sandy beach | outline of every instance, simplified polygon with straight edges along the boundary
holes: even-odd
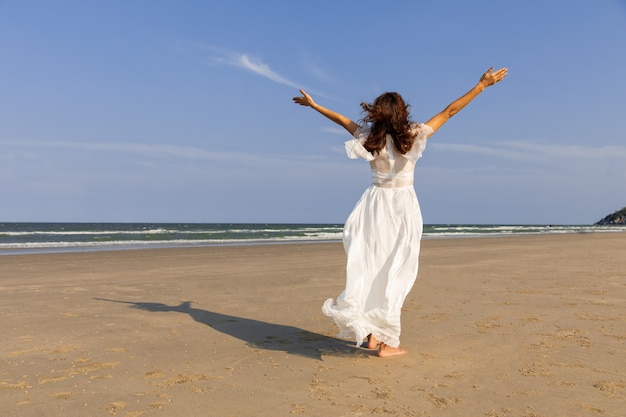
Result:
[[[531,417],[624,416],[626,411],[626,232],[495,238],[424,240],[419,277],[403,309],[402,346],[410,352],[405,356],[383,359],[349,341],[336,339],[334,323],[320,312],[324,299],[337,296],[343,287],[345,258],[341,244],[327,243],[17,255],[0,256],[0,416],[309,416],[446,416]]]

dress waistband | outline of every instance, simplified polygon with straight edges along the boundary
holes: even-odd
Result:
[[[390,180],[385,180],[381,181],[379,178],[378,180],[373,182],[372,185],[373,185],[380,188],[385,188],[389,189],[393,188],[397,188],[412,187],[413,185],[413,181],[401,180],[400,180],[396,178],[395,181]]]

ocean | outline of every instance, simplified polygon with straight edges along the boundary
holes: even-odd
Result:
[[[328,242],[341,241],[343,224],[260,224],[184,223],[0,223],[0,255],[14,254],[149,248],[290,243],[299,242]],[[531,234],[549,234],[607,232],[625,232],[625,226],[559,225],[424,225],[424,239],[443,238],[504,236]]]

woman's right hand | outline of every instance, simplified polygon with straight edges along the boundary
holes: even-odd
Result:
[[[508,73],[508,68],[502,68],[494,72],[492,67],[481,76],[479,83],[485,88],[494,84],[500,81],[506,77]]]

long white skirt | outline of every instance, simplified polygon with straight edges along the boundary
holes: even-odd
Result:
[[[347,220],[344,229],[343,243],[347,255],[346,280],[346,288],[335,301],[331,298],[325,302],[322,309],[324,314],[334,319],[340,331],[338,337],[355,340],[358,345],[370,334],[392,347],[399,347],[401,327],[401,308],[417,277],[423,222],[420,207],[413,187],[383,188],[372,185],[363,194]]]

